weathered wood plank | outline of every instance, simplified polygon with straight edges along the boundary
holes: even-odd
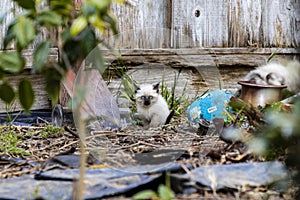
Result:
[[[6,15],[3,22],[0,25],[0,49],[3,49],[3,43],[4,37],[6,33],[9,23],[11,22],[14,17],[13,10],[15,8],[15,4],[10,0],[3,0],[1,1],[0,2],[0,11],[1,15]],[[13,48],[13,46],[10,47]]]
[[[224,66],[228,67],[229,66],[235,67],[236,66],[250,66],[252,67],[261,65],[266,63],[267,60],[272,53],[276,53],[276,56],[272,59],[276,60],[285,59],[292,59],[295,57],[300,58],[300,49],[292,48],[195,48],[191,49],[187,48],[188,49],[163,49],[149,50],[145,49],[141,50],[121,50],[120,53],[124,62],[132,66],[143,63],[161,63],[168,66],[177,67],[183,67],[212,66],[216,66],[220,67]],[[110,62],[112,62],[117,59],[109,53],[111,52],[104,51],[104,54],[107,54],[107,57]]]
[[[263,19],[262,23],[263,27],[262,33],[263,37],[261,41],[264,43],[264,46],[269,45],[267,46],[286,47],[300,47],[300,31],[299,27],[300,23],[300,0],[284,0],[286,1],[278,0],[265,0],[261,2],[264,9],[262,13]]]
[[[13,85],[16,90],[17,86],[17,85],[20,79],[25,78],[29,79],[32,83],[33,88],[35,92],[35,102],[32,108],[32,110],[44,109],[50,109],[51,107],[51,103],[47,94],[45,90],[46,81],[44,77],[42,75],[32,74],[30,69],[31,69],[33,64],[32,64],[33,49],[30,49],[23,52],[23,56],[25,57],[26,63],[26,68],[25,72],[15,75],[17,74],[10,74],[5,77],[5,78],[9,83]],[[51,48],[50,51],[48,59],[49,62],[56,61],[58,60],[58,49],[56,48]],[[9,111],[18,111],[23,109],[21,107],[17,99],[14,104],[11,106]],[[6,106],[1,100],[0,102],[0,112],[2,113],[7,111]]]
[[[183,94],[192,99],[196,94],[200,95],[204,93],[205,91],[210,90],[210,91],[220,89],[220,88],[229,90],[234,94],[240,86],[236,83],[241,80],[244,75],[246,75],[251,68],[238,67],[232,68],[215,68],[211,71],[210,68],[200,67],[196,68],[191,67],[182,69],[177,81],[175,93],[176,97],[180,97]],[[140,84],[145,83],[153,84],[164,81],[165,86],[169,87],[169,92],[174,85],[175,76],[177,76],[179,72],[179,68],[174,68],[157,63],[151,63],[133,67],[127,66],[131,69],[126,72],[127,76],[128,75],[135,81]],[[120,79],[113,79],[111,83],[108,86],[109,88],[116,97],[118,97],[118,91],[123,87]],[[123,102],[121,99],[119,102]]]
[[[33,64],[33,57],[34,49],[28,49],[24,51],[23,50],[22,54],[25,59],[25,66],[26,70],[28,68],[32,68]],[[58,48],[50,48],[49,54],[48,57],[48,62],[51,62],[58,61],[58,56],[59,58],[58,52]],[[16,51],[14,50],[7,50],[10,51]],[[4,51],[0,50],[0,53]]]
[[[125,48],[129,49],[142,48],[152,49],[159,48],[170,48],[170,30],[168,22],[169,13],[168,0],[132,0],[127,2],[131,5],[114,4],[112,9],[116,16],[118,20],[118,26],[120,32],[117,36],[107,35],[108,42],[112,47],[116,48]]]
[[[300,17],[300,2],[297,0],[289,0],[285,1],[277,0],[255,0],[251,1],[247,0],[195,0],[191,1],[179,0],[173,0],[173,28],[178,32],[174,37],[174,44],[177,48],[188,47],[245,47],[249,46],[262,47],[299,47],[300,43],[300,31],[299,27]]]
[[[24,12],[24,10],[11,0],[1,0],[0,3],[0,15],[6,14],[4,20],[0,26],[0,49],[4,49],[3,42],[6,33],[9,25],[16,16],[18,16],[18,14]],[[38,42],[46,40],[49,36],[49,35],[46,29],[42,29],[40,34],[36,35],[35,39],[33,43],[29,48],[35,48]],[[39,2],[39,4],[41,10],[43,6],[47,5],[48,1],[49,0],[43,0]],[[11,42],[10,46],[7,47],[7,49],[15,49],[15,44]]]
[[[120,34],[116,37],[110,34],[106,35],[107,41],[113,48],[129,49],[181,48],[204,47],[277,47],[283,48],[290,47],[299,47],[300,41],[300,31],[299,27],[300,19],[300,4],[299,0],[288,0],[284,1],[278,0],[195,0],[188,1],[182,0],[131,0],[128,1],[131,6],[120,4],[113,4],[113,10],[117,17]],[[2,0],[0,3],[0,13],[8,12],[8,15],[0,29],[0,41],[2,41],[9,23],[16,14],[22,12],[11,0]],[[37,41],[45,40],[49,36],[45,31],[36,37]],[[4,47],[0,44],[0,50]],[[74,0],[76,4],[79,0]]]
[[[196,0],[190,1],[178,0],[174,0],[173,3],[172,14],[173,12],[173,27],[176,32],[176,35],[174,35],[174,47],[178,48],[191,47],[227,47],[228,37],[228,28],[226,20],[226,13],[228,12],[226,8],[226,1],[212,0]]]
[[[25,78],[26,78],[32,81],[33,91],[34,89],[35,95],[35,101],[31,109],[33,110],[46,109],[51,109],[51,104],[47,94],[45,90],[46,81],[45,80],[41,75],[33,74],[32,74],[28,71],[18,75],[8,75],[6,78],[12,86],[16,89],[18,83],[20,79]],[[6,105],[1,101],[0,102],[0,112],[3,113],[7,111],[11,111],[10,112],[23,110],[22,109],[18,101],[18,99],[16,99],[15,103],[11,106],[10,106],[8,110],[6,109]]]
[[[28,68],[32,68],[33,64],[33,57],[34,49],[27,49],[26,51],[22,52],[23,57],[24,56],[26,63],[25,67]],[[50,48],[49,54],[48,57],[48,62],[57,62],[59,57],[59,55],[58,48]]]
[[[300,48],[196,48],[190,49],[192,48],[170,49],[166,48],[164,49],[118,49],[114,52],[112,52],[118,54],[120,51],[121,55],[170,55],[174,54],[175,55],[179,54],[186,55],[194,55],[213,54],[217,53],[218,54],[264,54],[269,55],[273,53],[277,53],[275,54],[280,55],[287,54],[296,55],[300,53]],[[107,54],[111,52],[110,50],[103,50],[103,52]]]
[[[121,50],[120,53],[122,56],[122,62],[129,70],[125,73],[139,83],[154,83],[165,80],[167,86],[171,88],[174,82],[174,75],[181,69],[181,74],[179,78],[176,92],[177,96],[181,94],[186,85],[186,94],[191,97],[197,93],[201,94],[207,90],[212,90],[219,89],[220,84],[222,88],[230,90],[233,94],[239,87],[238,82],[253,68],[260,65],[266,64],[267,60],[272,53],[277,52],[277,55],[271,60],[292,59],[295,57],[300,59],[300,49],[290,48],[205,48],[193,49],[167,49],[145,50]],[[120,80],[115,80],[108,86],[114,94],[122,87]],[[109,62],[119,62],[110,54],[106,52]]]

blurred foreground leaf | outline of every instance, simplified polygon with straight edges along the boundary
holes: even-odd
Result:
[[[71,34],[71,35],[75,36],[81,32],[87,25],[88,23],[87,24],[87,20],[86,18],[82,16],[83,17],[80,17],[74,20],[73,24],[72,25],[70,30]]]
[[[14,1],[21,7],[25,9],[31,10],[35,10],[35,0],[12,0]]]
[[[159,197],[163,200],[171,200],[175,198],[175,195],[173,191],[168,187],[162,184],[160,186],[159,184],[158,191]]]
[[[158,199],[158,197],[157,195],[154,191],[150,190],[145,190],[140,192],[139,192],[133,196],[133,200],[137,200],[150,199]]]
[[[30,112],[29,111],[34,102],[34,93],[31,82],[30,81],[26,79],[22,79],[19,83],[18,89],[19,93],[19,97],[20,103],[26,112]]]
[[[50,51],[51,43],[50,41],[45,41],[47,42],[43,42],[38,45],[34,52],[33,59],[33,66],[38,72],[42,72],[41,71],[47,61],[49,52]]]
[[[17,19],[16,23],[13,27],[13,30],[16,37],[17,43],[17,47],[23,49],[23,48],[27,48],[28,46],[33,40],[35,36],[35,30],[34,25],[32,20],[24,16],[19,16]]]
[[[2,68],[5,72],[14,73],[20,72],[20,71],[24,69],[25,65],[25,61],[23,57],[21,56],[19,52],[13,51],[12,52],[8,51],[6,52],[4,52],[0,53],[0,68]]]
[[[3,100],[6,104],[10,104],[14,101],[15,97],[15,93],[13,88],[8,83],[4,82],[4,83],[0,85],[0,95],[1,93],[0,97],[2,101]]]
[[[41,25],[45,25],[47,27],[53,26],[57,26],[61,24],[62,23],[62,19],[61,16],[56,13],[57,12],[51,11],[46,11],[39,13],[36,18],[37,22]]]

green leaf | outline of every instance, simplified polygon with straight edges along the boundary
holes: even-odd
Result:
[[[59,96],[60,92],[60,86],[61,80],[63,75],[61,74],[64,72],[59,72],[60,68],[59,68],[60,66],[54,63],[50,64],[52,65],[47,66],[47,69],[43,70],[43,74],[46,79],[47,82],[46,83],[45,89],[48,94],[48,95],[52,101],[52,103],[53,105],[58,103]]]
[[[0,69],[1,67],[4,71],[12,73],[16,73],[19,72],[24,69],[25,65],[25,61],[23,57],[21,56],[19,52],[15,51],[11,51],[13,52],[4,52],[0,53]]]
[[[32,20],[23,16],[20,16],[17,20],[15,25],[13,26],[13,30],[14,34],[16,37],[18,46],[23,49],[24,48],[26,48],[33,40],[35,36],[35,30],[34,25]]]
[[[93,30],[90,26],[87,26],[81,33],[76,36],[76,38],[72,37],[70,37],[71,35],[65,32],[62,34],[64,35],[63,39],[65,40],[63,48],[63,56],[67,56],[71,65],[75,64],[78,60],[83,59],[97,46],[98,42],[97,38],[94,31]]]
[[[111,0],[100,0],[102,1],[96,0],[87,0],[87,3],[96,7],[101,13],[105,13],[109,7],[111,3]]]
[[[111,28],[114,34],[117,34],[118,32],[116,20],[116,17],[112,14],[114,13],[108,12],[104,15],[103,16],[103,21],[108,22],[106,23],[110,24],[110,28]]]
[[[49,41],[45,41],[47,42],[43,42],[38,45],[34,52],[33,59],[33,65],[35,69],[39,72],[40,72],[47,61],[47,60],[51,45],[51,42]]]
[[[1,68],[0,66],[0,80],[5,79],[3,78],[7,75],[6,74]]]
[[[64,44],[68,41],[72,39],[73,37],[70,33],[70,27],[66,27],[62,32],[61,35],[61,39],[63,44]]]
[[[81,16],[74,20],[70,30],[70,33],[74,36],[80,33],[87,25],[87,19],[83,16]]]
[[[175,195],[173,191],[169,188],[164,185],[160,184],[162,185],[159,185],[158,189],[158,193],[159,197],[163,200],[171,200],[175,198]]]
[[[89,23],[90,23],[101,32],[103,33],[106,30],[104,29],[108,27],[111,25],[106,22],[102,20],[102,17],[98,17],[100,16],[96,13],[97,14],[94,14],[90,16],[89,16],[88,20],[89,18]]]
[[[80,34],[79,47],[81,50],[80,54],[83,54],[84,57],[88,56],[89,53],[94,50],[98,43],[98,41],[94,31],[91,27],[87,26]]]
[[[12,0],[15,2],[21,7],[25,9],[34,10],[35,10],[35,0]]]
[[[157,198],[157,195],[154,191],[150,190],[146,190],[139,192],[133,196],[133,200],[139,200],[148,199]]]
[[[126,1],[123,0],[113,0],[114,2],[122,4]]]
[[[277,52],[272,52],[272,54],[268,57],[267,62],[268,64],[273,58],[273,57],[277,55],[279,53]]]
[[[96,13],[97,13],[97,11],[95,7],[86,3],[83,3],[81,10],[83,15],[86,16],[90,16]]]
[[[4,83],[0,85],[0,96],[1,100],[2,100],[7,104],[11,104],[14,100],[16,95],[15,94],[14,90],[8,83],[4,82]]]
[[[48,94],[48,95],[52,101],[53,106],[54,105],[58,103],[60,91],[60,81],[56,80],[48,80],[46,84],[46,88],[45,88]]]
[[[9,24],[7,31],[4,38],[3,43],[4,49],[8,48],[7,47],[10,43],[15,37],[15,35],[13,29],[14,24],[15,26],[16,20],[15,20]]]
[[[120,90],[120,92],[123,96],[125,98],[131,102],[131,103],[135,103],[133,101],[133,98],[130,96],[129,96],[127,92],[123,90]]]
[[[50,3],[50,10],[54,11],[55,12],[59,15],[68,16],[70,16],[70,14],[72,11],[73,7],[72,4],[73,6],[73,1],[71,0],[51,0]]]
[[[62,19],[60,15],[59,16],[56,12],[50,11],[46,11],[39,13],[36,18],[37,22],[41,25],[50,26],[57,26],[61,24],[62,23]]]
[[[31,82],[26,79],[21,79],[19,83],[18,89],[19,95],[19,99],[20,103],[26,112],[30,112],[29,111],[34,102],[34,93]]]

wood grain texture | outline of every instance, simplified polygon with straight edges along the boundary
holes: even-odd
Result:
[[[106,40],[113,48],[120,49],[138,49],[174,48],[213,47],[271,47],[288,48],[299,47],[300,41],[300,0],[192,0],[131,0],[126,4],[113,4],[112,8],[118,20],[118,26],[120,33],[118,36],[114,36],[110,33],[105,36]],[[2,41],[9,22],[19,13],[23,11],[10,0],[2,0],[0,3],[0,13],[9,12],[0,29],[0,41]],[[36,37],[36,41],[40,41],[50,37],[44,29],[41,34]],[[81,1],[74,0],[78,9]],[[0,44],[0,50],[4,47]]]
[[[203,91],[209,87],[216,88],[221,77],[224,88],[233,88],[237,86],[236,82],[248,71],[254,67],[264,64],[271,54],[276,52],[275,60],[297,58],[299,59],[300,52],[299,48],[300,42],[300,0],[188,0],[128,0],[128,5],[113,4],[113,10],[118,20],[119,36],[114,36],[110,33],[105,36],[105,42],[123,56],[124,64],[131,70],[138,82],[155,82],[161,80],[163,73],[168,84],[172,84],[174,73],[184,67],[179,84],[182,89],[186,81],[188,81],[188,87],[192,94],[199,89]],[[2,42],[8,25],[15,15],[23,11],[10,0],[0,0],[0,13],[9,12],[0,28],[0,49],[3,49]],[[34,81],[37,99],[34,109],[49,108],[49,101],[42,89],[45,83],[41,77],[27,73],[20,76],[25,76]],[[32,67],[32,49],[24,52],[27,69]],[[49,61],[58,59],[58,52],[54,48],[50,53]],[[37,36],[37,41],[42,41],[50,36],[44,31],[41,35]],[[108,62],[114,62],[117,58],[107,53]],[[18,81],[19,75],[9,77],[14,81]],[[13,44],[9,48],[13,49]],[[217,71],[217,76],[214,75]]]
[[[6,34],[9,23],[11,22],[15,15],[14,14],[12,11],[15,7],[15,4],[10,0],[3,0],[1,1],[0,2],[0,15],[4,15],[5,17],[2,23],[1,25],[0,23],[0,49],[3,49],[3,42],[5,34]],[[7,48],[13,48],[13,45]]]
[[[174,38],[174,43],[176,47],[243,47],[251,46],[260,47],[298,47],[300,43],[300,31],[299,27],[300,19],[300,0],[288,0],[284,1],[278,0],[195,0],[191,1],[179,0],[173,0],[173,27],[179,33]],[[196,11],[201,15],[195,16]]]
[[[28,70],[23,73],[18,75],[10,75],[6,77],[6,78],[12,86],[16,89],[20,79],[26,78],[32,81],[32,84],[35,95],[35,101],[31,109],[32,110],[47,109],[51,109],[51,103],[45,90],[46,81],[41,75],[31,74]],[[13,112],[14,111],[18,111],[22,110],[22,109],[17,98],[15,102],[10,108],[6,109],[6,105],[0,100],[0,111],[1,113],[5,113],[7,111]]]
[[[26,62],[26,66],[24,67],[28,68],[32,68],[33,64],[33,57],[34,49],[28,49],[24,51],[23,50],[22,54],[24,57]],[[48,56],[48,60],[46,61],[51,62],[57,62],[58,60],[59,55],[58,55],[59,53],[58,48],[50,48],[50,49]]]
[[[300,58],[300,48],[182,48],[180,49],[155,49],[151,50],[143,49],[141,50],[137,49],[116,51],[114,55],[109,51],[103,51],[103,52],[110,63],[116,61],[115,55],[119,53],[122,55],[122,59],[125,63],[133,66],[138,64],[149,63],[161,63],[168,66],[175,67],[189,67],[206,66],[229,67],[242,66],[246,67],[248,66],[253,67],[258,66],[264,64],[272,53],[277,53],[273,60]]]
[[[240,86],[236,83],[241,80],[244,75],[246,75],[251,68],[237,67],[233,69],[229,68],[215,68],[211,67],[188,67],[180,70],[180,74],[176,83],[175,96],[178,97],[182,96],[183,94],[192,99],[196,94],[200,95],[209,90],[211,91],[220,89],[220,88],[229,90],[234,94]],[[150,63],[148,64],[144,64],[140,66],[135,66],[128,70],[126,74],[130,76],[133,80],[140,84],[146,83],[153,84],[164,81],[165,86],[167,86],[170,92],[174,84],[175,76],[177,76],[180,68],[175,68],[157,63]],[[109,88],[116,97],[118,97],[118,92],[123,87],[120,79],[113,79],[111,83],[108,86]],[[123,102],[121,99],[117,102]]]
[[[0,49],[4,49],[3,42],[6,33],[10,23],[11,23],[13,19],[19,15],[19,14],[24,12],[24,10],[11,0],[1,0],[0,3],[0,17],[1,15],[5,16],[3,21],[0,25]],[[35,48],[37,44],[38,43],[45,40],[50,37],[49,34],[46,29],[41,29],[40,34],[37,34],[33,43],[29,48]],[[46,5],[47,5],[48,0],[42,0],[41,2],[40,0],[39,8],[41,9]],[[6,48],[9,49],[15,49],[15,45],[16,44],[12,43]]]
[[[5,77],[4,80],[8,81],[16,89],[20,79],[25,78],[31,81],[35,94],[35,102],[32,107],[32,110],[47,109],[51,109],[51,103],[47,94],[45,90],[46,81],[44,77],[41,75],[31,73],[32,63],[33,49],[30,49],[23,52],[26,62],[26,69],[23,73],[19,74],[10,74]],[[56,48],[52,48],[49,53],[48,62],[57,61],[58,59],[58,49]],[[22,109],[17,99],[14,104],[9,108],[9,111],[18,111],[22,110]],[[3,113],[7,111],[5,104],[0,100],[0,112]]]
[[[238,82],[251,70],[255,67],[265,64],[272,53],[277,51],[277,55],[271,61],[278,61],[284,59],[292,59],[296,58],[300,59],[300,49],[290,48],[215,48],[189,48],[185,49],[178,49],[134,50],[124,50],[120,51],[123,63],[128,69],[127,73],[134,80],[139,83],[156,83],[164,80],[170,89],[174,82],[174,75],[181,70],[181,74],[179,77],[176,95],[180,95],[186,86],[186,92],[188,96],[193,97],[196,93],[201,94],[207,90],[215,90],[220,88],[227,89],[234,94],[239,87]],[[114,79],[109,86],[113,93],[117,93],[122,87],[120,79]],[[108,61],[115,64],[118,63],[118,59],[107,53],[107,57]]]
[[[107,35],[108,43],[115,48],[128,49],[143,48],[147,49],[162,48],[166,48],[170,47],[170,31],[168,23],[168,17],[170,17],[168,3],[169,0],[130,0],[128,4],[124,5],[120,4],[114,4],[112,8],[118,20],[118,28],[120,32],[117,36]]]

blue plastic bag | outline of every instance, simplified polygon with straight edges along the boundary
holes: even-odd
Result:
[[[226,103],[228,103],[233,95],[227,90],[214,90],[216,91],[209,92],[202,96],[196,100],[188,107],[187,111],[188,115],[188,119],[190,123],[196,124],[200,123],[203,119],[210,122],[215,118],[223,118],[225,121],[227,118],[225,114],[224,115],[224,110],[231,111],[226,107]]]

